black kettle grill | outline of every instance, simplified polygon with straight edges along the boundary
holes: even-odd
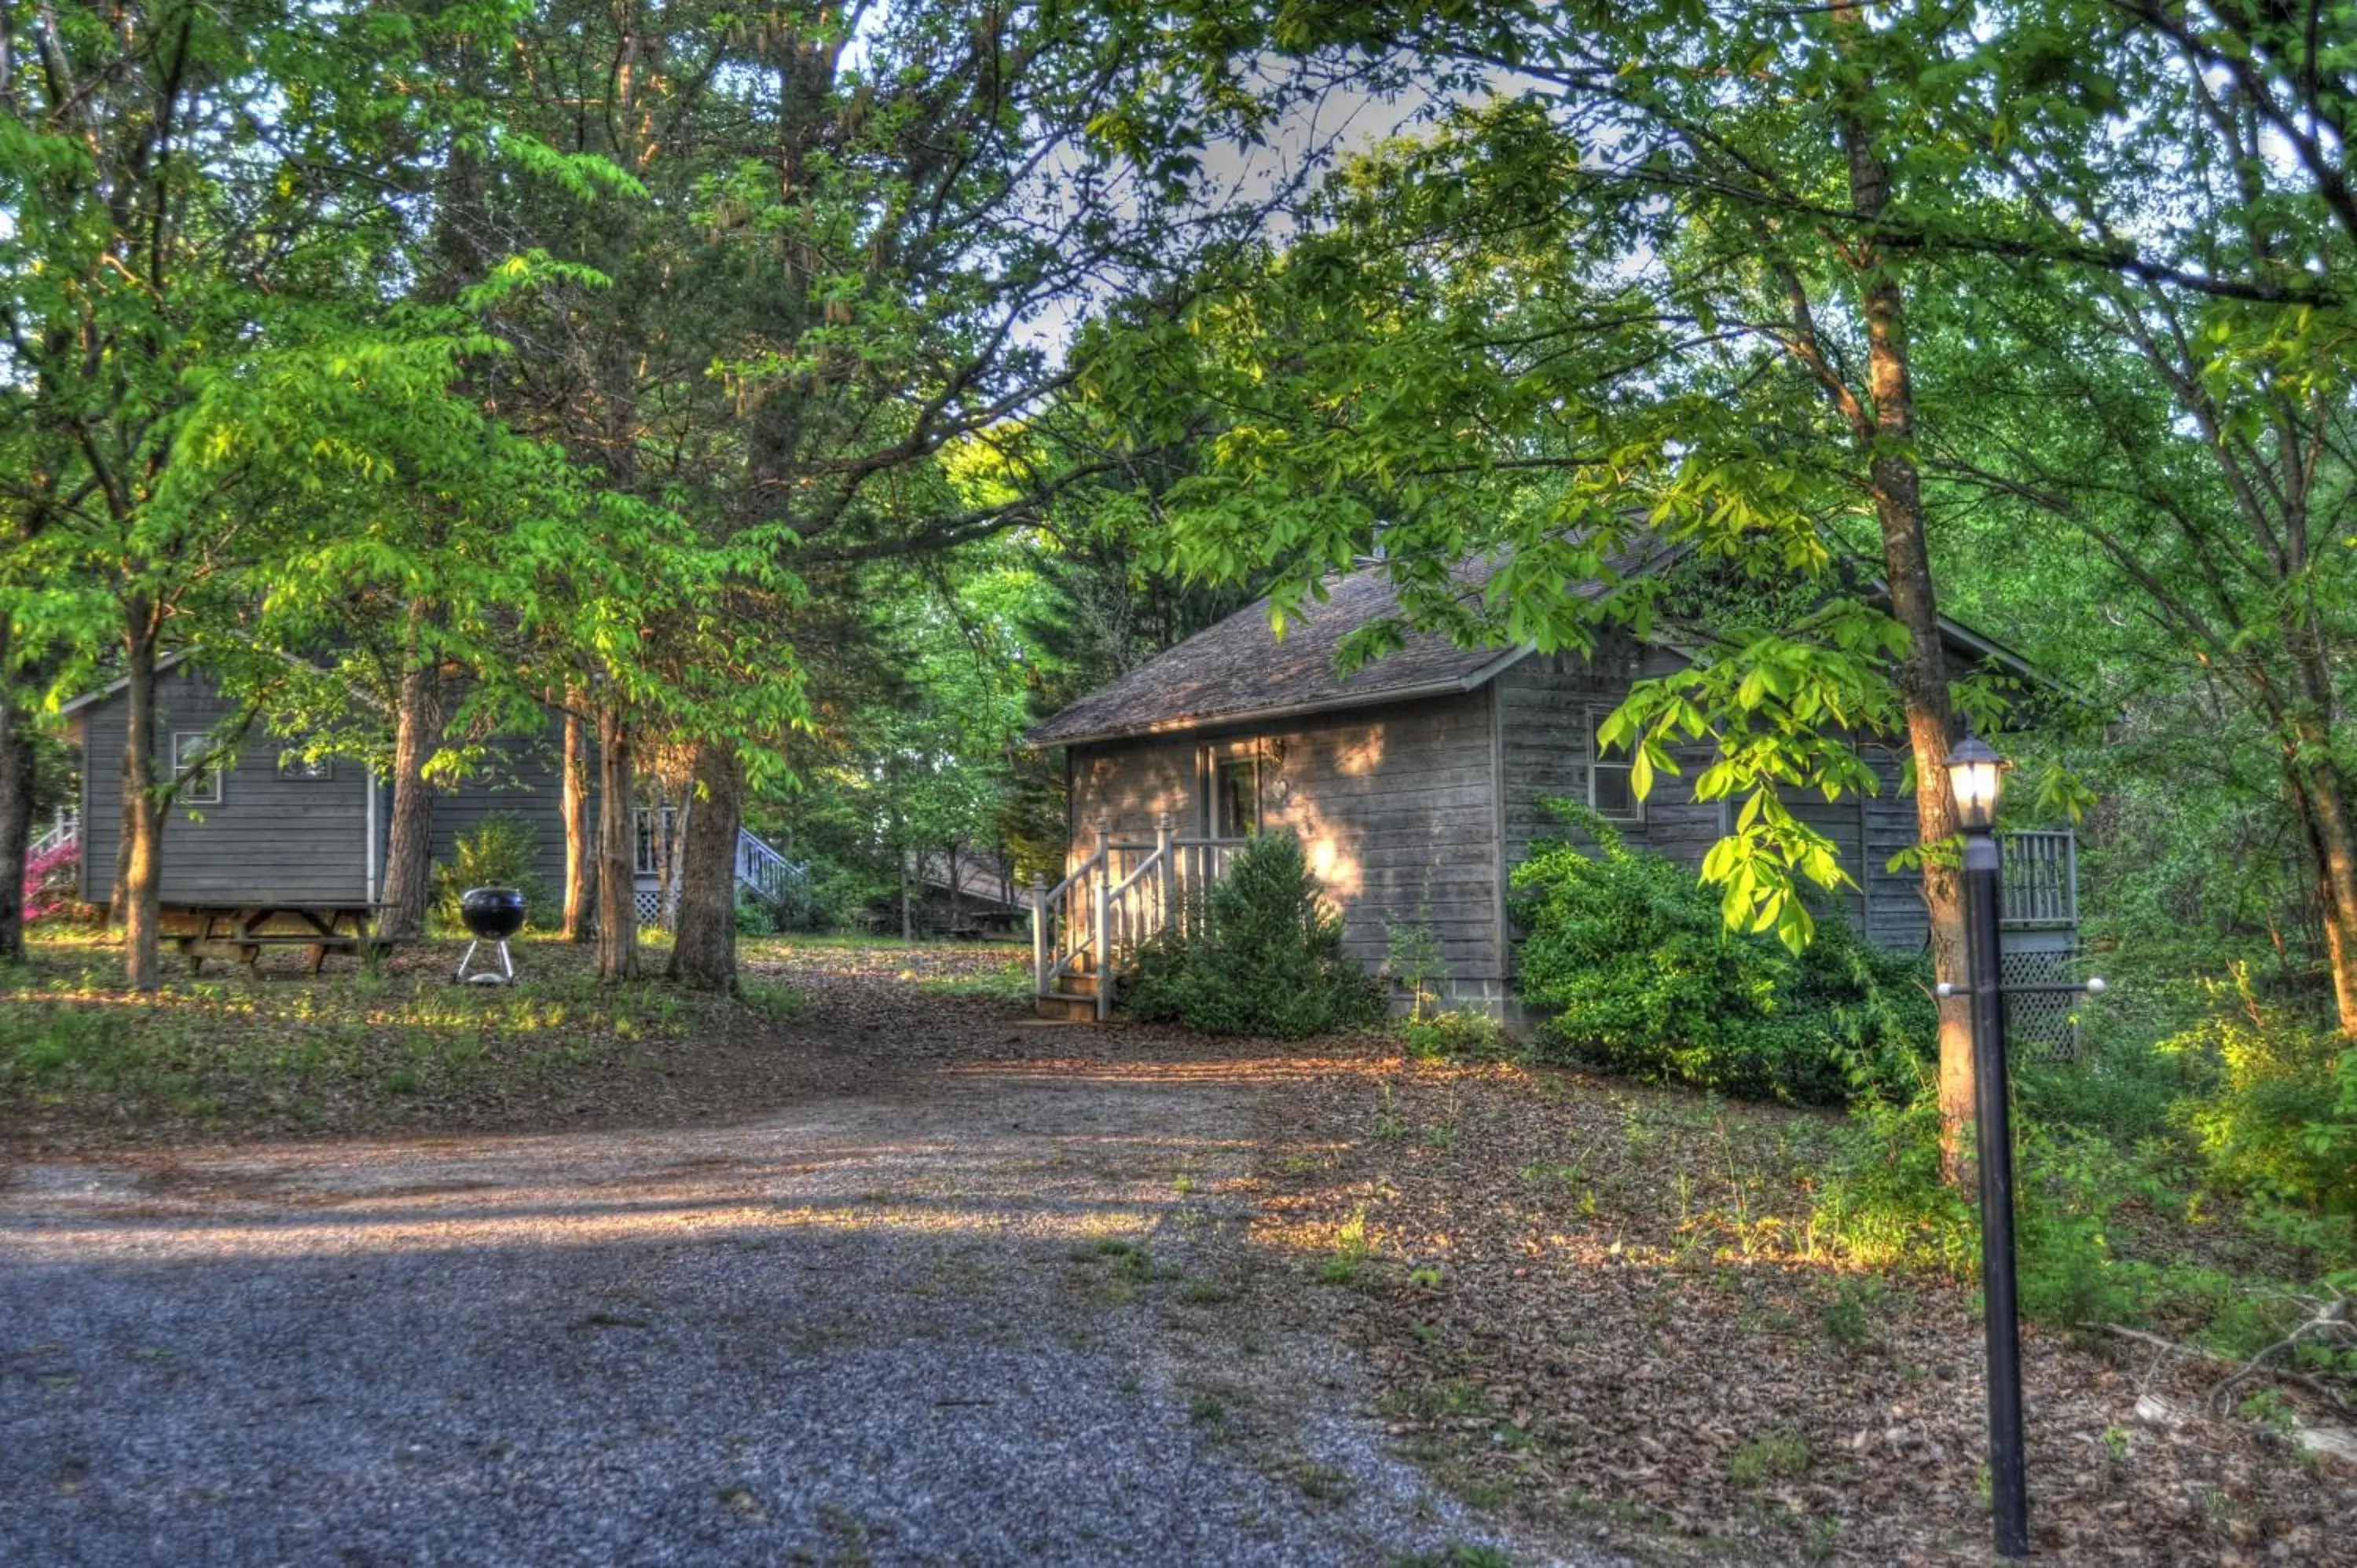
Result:
[[[507,941],[525,924],[526,904],[521,890],[503,887],[479,887],[463,891],[460,902],[461,918],[473,938],[454,975],[454,983],[494,984],[511,983],[514,976]],[[501,972],[496,974],[488,970],[469,975],[467,970],[482,942],[494,942]]]

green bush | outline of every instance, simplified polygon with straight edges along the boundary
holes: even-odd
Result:
[[[1837,1105],[1869,1090],[1906,1093],[1937,1032],[1925,961],[1875,950],[1839,919],[1821,922],[1813,943],[1797,958],[1770,938],[1728,931],[1717,901],[1689,869],[1626,845],[1611,824],[1584,807],[1551,800],[1547,806],[1588,835],[1593,853],[1563,841],[1542,841],[1513,874],[1514,912],[1526,935],[1518,952],[1518,985],[1523,999],[1549,1015],[1535,1048],[1649,1080],[1707,1087],[1740,1098]]]
[[[1974,1208],[1942,1180],[1939,1144],[1939,1112],[1935,1094],[1924,1090],[1895,1102],[1873,1096],[1858,1102],[1839,1133],[1818,1192],[1813,1220],[1816,1242],[1836,1255],[1869,1268],[1929,1267],[1959,1278],[1977,1269],[1977,1224]]]
[[[1469,1011],[1447,1011],[1408,1020],[1404,1028],[1408,1055],[1423,1059],[1502,1061],[1513,1055],[1513,1047],[1500,1023],[1487,1014]]]
[[[1384,1013],[1381,989],[1341,950],[1341,919],[1324,904],[1297,840],[1286,832],[1259,834],[1237,853],[1227,874],[1202,901],[1146,944],[1140,953],[1127,1004],[1140,1019],[1177,1021],[1200,1033],[1298,1038],[1372,1024]]]
[[[770,903],[741,886],[736,891],[734,912],[735,929],[739,936],[768,937],[779,934],[780,926],[777,914]]]
[[[522,816],[501,813],[485,817],[472,832],[457,835],[451,859],[435,866],[435,914],[446,927],[460,927],[460,897],[467,889],[484,886],[514,887],[525,896],[528,924],[554,925],[553,895],[536,869],[538,843],[534,824]]]
[[[2326,1216],[2357,1216],[2357,1053],[2329,1023],[2260,1001],[2245,967],[2236,965],[2232,981],[2213,987],[2217,1005],[2208,1021],[2161,1044],[2161,1053],[2191,1060],[2212,1081],[2177,1103],[2173,1118],[2198,1147],[2212,1186]]]

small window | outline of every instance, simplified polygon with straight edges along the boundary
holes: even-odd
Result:
[[[333,778],[333,759],[327,757],[311,757],[299,751],[280,751],[277,760],[277,773],[285,779],[325,780]]]
[[[201,762],[214,748],[214,740],[210,732],[176,732],[172,737],[173,779],[178,780],[188,778],[177,799],[180,805],[219,804],[223,799],[223,771],[217,758],[194,775],[189,770]]]
[[[1596,736],[1604,716],[1601,712],[1590,712],[1589,804],[1604,817],[1636,822],[1643,817],[1643,803],[1638,797],[1633,785],[1633,754],[1626,744],[1605,746]]]
[[[1261,825],[1259,759],[1255,752],[1245,750],[1213,755],[1211,771],[1211,836],[1216,839],[1242,839],[1259,832]]]

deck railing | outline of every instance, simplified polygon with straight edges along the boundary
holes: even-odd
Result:
[[[2075,834],[2064,829],[2007,832],[1999,836],[2002,856],[2002,925],[2012,928],[2072,929],[2078,923]]]
[[[753,832],[739,826],[733,873],[737,885],[775,904],[807,878],[807,864],[791,860]],[[634,868],[640,877],[656,876],[661,871],[662,847],[675,855],[683,849],[683,837],[676,808],[664,806],[661,813],[661,830],[670,843],[660,847],[656,839],[656,813],[651,808],[636,807]]]
[[[57,811],[51,826],[31,839],[27,852],[27,861],[37,860],[79,842],[81,830],[80,816],[70,809],[60,807]]]

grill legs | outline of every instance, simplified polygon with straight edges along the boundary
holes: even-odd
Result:
[[[504,939],[497,939],[494,943],[501,972],[496,974],[487,970],[469,975],[468,970],[483,939],[471,940],[454,976],[454,983],[500,984],[511,983],[514,977],[507,942]]]

